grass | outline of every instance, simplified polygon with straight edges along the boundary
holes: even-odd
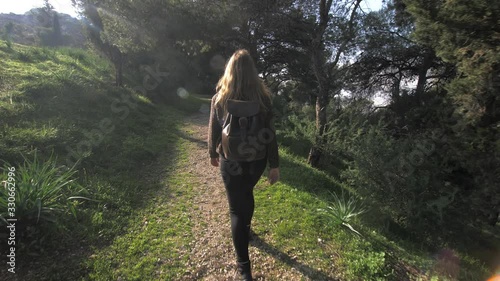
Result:
[[[111,244],[95,250],[86,263],[89,271],[87,280],[141,280],[148,279],[177,280],[184,273],[188,255],[182,254],[188,251],[188,245],[192,238],[189,210],[191,209],[192,187],[189,181],[189,174],[170,174],[167,180],[162,181],[163,188],[145,198],[149,203],[131,216],[122,234],[113,240]],[[180,159],[186,154],[185,145],[180,141],[177,147],[180,148]],[[101,215],[95,219],[101,221]]]
[[[178,161],[182,161],[185,152],[178,133],[178,123],[188,111],[198,110],[200,106],[196,97],[176,100],[170,105],[153,105],[147,96],[132,90],[133,85],[118,89],[113,86],[113,70],[106,61],[84,50],[70,49],[44,49],[13,44],[13,50],[0,50],[0,156],[13,167],[22,167],[24,154],[29,160],[36,153],[41,164],[54,155],[58,160],[58,165],[69,166],[76,163],[76,181],[87,190],[85,196],[94,200],[82,202],[78,207],[75,219],[65,221],[64,230],[56,230],[44,238],[29,235],[18,248],[17,279],[28,280],[109,280],[122,276],[126,280],[141,280],[140,276],[160,276],[167,280],[184,272],[184,261],[179,259],[175,247],[182,251],[190,238],[190,226],[186,211],[189,206],[189,188],[185,175],[176,175],[166,178]],[[31,226],[37,230],[51,225],[41,223]],[[3,242],[7,234],[2,226],[0,237]],[[65,262],[53,262],[63,256]],[[162,255],[161,261],[152,257]],[[2,243],[0,247],[3,251],[6,245]],[[0,260],[4,263],[5,255]]]
[[[296,156],[289,149],[280,148],[282,181],[272,186],[268,186],[264,179],[261,180],[255,193],[256,199],[256,210],[253,228],[260,237],[275,248],[285,266],[297,268],[313,280],[325,280],[325,273],[340,274],[341,280],[485,280],[489,272],[478,261],[460,253],[459,271],[453,272],[456,261],[446,252],[446,247],[435,253],[430,252],[404,240],[392,240],[366,222],[371,219],[371,209],[357,217],[350,217],[350,224],[363,235],[357,235],[340,223],[328,220],[316,209],[324,209],[331,205],[331,201],[335,201],[335,194],[350,194],[351,198],[355,198],[355,194],[329,174],[313,169],[306,164],[304,158]],[[457,273],[456,279],[449,277]]]
[[[76,179],[94,201],[84,201],[78,207],[76,219],[68,222],[65,228],[44,239],[26,240],[18,261],[19,280],[177,280],[184,274],[189,242],[192,236],[188,210],[192,208],[193,182],[188,174],[172,173],[186,158],[189,148],[179,136],[179,124],[185,113],[206,109],[207,100],[193,94],[173,99],[170,106],[154,105],[146,95],[132,91],[133,85],[120,89],[113,87],[113,70],[107,62],[85,51],[72,49],[43,49],[12,44],[13,50],[0,49],[0,156],[14,166],[19,167],[23,164],[22,154],[32,158],[35,150],[42,161],[54,154],[63,166],[78,160]],[[276,255],[278,262],[287,268],[295,268],[313,280],[327,279],[330,274],[346,280],[447,280],[455,268],[446,250],[432,253],[406,240],[386,235],[372,223],[379,214],[370,210],[359,216],[349,218],[349,223],[363,235],[356,235],[338,223],[331,223],[317,210],[328,208],[334,198],[331,193],[346,194],[359,199],[358,195],[329,174],[310,167],[289,149],[281,148],[281,182],[269,187],[262,178],[256,191],[256,210],[253,228],[265,245],[264,249]],[[482,265],[464,253],[456,253],[460,260],[460,280],[485,280],[486,271]],[[6,233],[0,233],[2,242]]]
[[[85,191],[79,185],[74,182],[73,175],[77,172],[72,169],[63,169],[57,165],[56,159],[49,158],[46,162],[37,161],[36,154],[34,159],[25,159],[24,164],[17,169],[14,167],[6,164],[3,169],[4,173],[0,173],[0,178],[11,180],[11,184],[9,189],[0,189],[0,220],[6,221],[9,217],[15,216],[18,221],[17,228],[20,234],[18,238],[20,238],[28,226],[36,225],[41,222],[59,225],[59,220],[64,219],[71,214],[75,215],[75,209],[78,203],[74,201],[87,198],[80,196],[71,196],[71,194],[76,195]],[[16,199],[8,203],[6,199],[10,197]],[[11,191],[8,195],[6,191]],[[8,212],[9,209],[13,211]]]
[[[281,175],[282,181],[270,187],[262,180],[260,184],[262,187],[256,190],[256,210],[254,226],[255,232],[261,235],[278,249],[283,254],[298,262],[299,268],[313,280],[323,280],[326,273],[335,275],[342,271],[346,280],[387,280],[390,276],[390,271],[384,259],[384,254],[376,250],[371,243],[351,234],[339,224],[330,224],[317,209],[326,208],[332,198],[331,192],[349,192],[337,181],[325,173],[309,167],[304,160],[295,156],[285,149],[281,149]]]

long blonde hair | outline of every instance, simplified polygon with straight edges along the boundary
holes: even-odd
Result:
[[[258,75],[258,73],[253,60],[248,51],[244,49],[240,49],[233,54],[226,65],[224,74],[220,79],[217,85],[216,90],[218,94],[214,104],[220,104],[226,113],[226,103],[228,99],[252,101],[258,101],[261,107],[264,111],[271,110],[269,107],[271,103],[270,91]]]

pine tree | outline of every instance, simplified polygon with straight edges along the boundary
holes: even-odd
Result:
[[[63,44],[63,40],[60,23],[59,21],[59,17],[57,13],[58,12],[54,12],[53,19],[52,24],[53,22],[52,29],[52,40],[51,45],[54,46],[59,46]]]
[[[13,31],[13,27],[14,27],[12,22],[8,22],[4,27],[4,31],[2,35],[2,39],[6,41],[7,46],[10,50],[12,47],[12,40],[11,36]]]

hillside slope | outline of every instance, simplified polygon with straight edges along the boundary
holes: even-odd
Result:
[[[8,13],[10,14],[0,13],[0,32],[4,32],[5,26],[9,23],[13,23],[13,31],[11,35],[11,40],[16,43],[25,45],[36,46],[40,41],[38,33],[43,29],[42,23],[35,16],[37,9],[33,9],[23,14]],[[86,43],[86,39],[81,21],[66,14],[58,13],[61,30],[64,40],[63,45],[73,47],[84,48]]]
[[[171,106],[152,104],[147,97],[134,92],[131,87],[141,86],[129,81],[130,87],[118,88],[113,86],[113,72],[108,62],[84,50],[67,48],[53,49],[31,47],[15,44],[10,49],[0,40],[0,168],[0,180],[4,180],[4,167],[20,168],[26,159],[34,159],[35,155],[42,162],[51,158],[61,165],[61,172],[74,165],[77,171],[74,180],[84,188],[84,192],[71,190],[61,196],[84,196],[93,200],[78,202],[76,220],[70,213],[60,212],[56,219],[59,227],[49,221],[44,221],[31,225],[18,221],[17,251],[18,257],[16,265],[18,276],[6,275],[7,266],[1,268],[1,276],[16,278],[20,280],[74,280],[87,275],[86,257],[92,253],[92,249],[107,244],[122,232],[128,223],[146,203],[146,199],[164,186],[159,175],[172,165],[177,150],[179,135],[178,131],[179,121],[185,113]],[[7,229],[0,219],[0,241],[6,241]],[[5,253],[7,243],[0,243],[0,252]],[[17,212],[21,213],[23,207],[16,201]],[[0,261],[6,265],[6,256],[2,255]],[[60,259],[60,254],[65,256],[64,263]],[[165,160],[159,161],[161,155]]]

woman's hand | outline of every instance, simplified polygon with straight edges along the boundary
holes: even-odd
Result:
[[[210,158],[210,162],[212,166],[217,167],[219,166],[219,158]]]
[[[279,181],[280,177],[280,172],[279,168],[271,168],[269,172],[268,179],[269,183],[272,185],[278,181]]]

